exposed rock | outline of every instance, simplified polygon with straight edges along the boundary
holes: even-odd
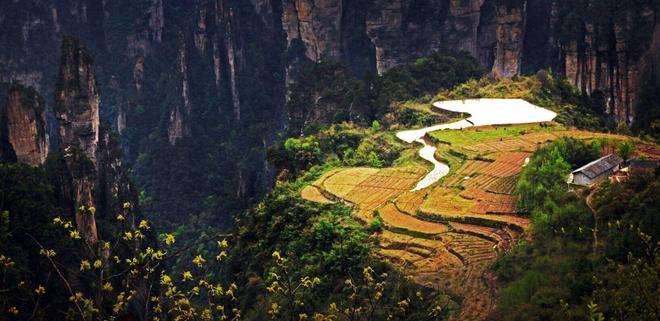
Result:
[[[240,120],[241,116],[241,110],[240,95],[238,89],[238,82],[237,77],[239,61],[241,54],[237,52],[235,43],[232,34],[232,29],[233,11],[229,9],[229,13],[227,27],[227,31],[225,35],[225,46],[227,49],[227,57],[229,68],[229,79],[230,83],[232,104],[235,120]]]
[[[100,205],[95,202],[95,196],[97,184],[96,170],[94,165],[87,157],[83,151],[76,146],[71,146],[66,148],[64,158],[69,177],[67,181],[70,182],[68,188],[72,196],[72,211],[73,209],[77,229],[80,233],[81,237],[90,245],[96,244],[98,240],[98,233],[96,221],[96,217],[86,209]]]
[[[144,78],[144,57],[140,56],[137,60],[134,65],[133,70],[133,78],[136,90],[139,92],[142,86],[142,82]]]
[[[588,1],[584,9],[588,14],[582,26],[582,31],[577,37],[569,38],[563,49],[564,72],[568,79],[580,90],[587,93],[592,93],[598,90],[604,94],[607,102],[607,112],[620,124],[632,124],[635,119],[636,100],[642,84],[640,83],[642,66],[644,62],[643,58],[652,56],[653,31],[657,28],[657,18],[659,13],[650,1],[642,2],[616,12],[603,11],[596,1]]]
[[[220,49],[217,41],[213,40],[213,67],[215,83],[216,90],[220,90],[221,86],[222,74],[222,63],[220,53]]]
[[[189,135],[190,133],[190,128],[187,120],[192,110],[192,107],[189,96],[189,90],[188,75],[186,53],[185,47],[181,47],[179,51],[179,71],[181,79],[181,99],[183,106],[177,104],[170,113],[168,132],[168,137],[170,144],[174,145],[177,140]]]
[[[289,0],[283,2],[282,22],[290,51],[300,50],[309,60],[327,59],[346,63],[359,75],[364,74],[357,71],[370,62],[369,58],[354,59],[361,55],[373,56],[376,71],[381,74],[393,67],[430,53],[442,47],[465,50],[477,58],[485,69],[506,77],[535,72],[541,69],[552,69],[567,76],[573,84],[586,93],[591,93],[597,90],[604,92],[608,102],[608,110],[618,122],[631,123],[634,119],[634,108],[640,85],[640,59],[648,49],[653,28],[657,24],[658,8],[651,0],[640,1],[624,6],[592,0],[581,0],[571,4],[559,1],[514,0],[373,0],[363,6],[340,0]],[[357,38],[356,34],[365,33],[371,43],[353,42],[352,51],[347,44],[347,37]],[[566,24],[567,19],[575,19],[576,14],[580,21],[575,24]],[[363,31],[358,26],[366,26]]]
[[[126,113],[124,110],[124,106],[120,104],[117,114],[116,124],[118,133],[121,135],[126,126]]]
[[[99,116],[100,100],[91,57],[77,39],[65,38],[62,45],[62,55],[56,100],[56,114],[60,136],[60,147],[63,152],[61,160],[63,170],[58,179],[62,198],[68,202],[75,217],[76,226],[82,237],[93,249],[101,237],[97,225],[97,216],[115,215],[120,211],[125,214],[127,222],[134,224],[135,218],[130,206],[125,208],[122,203],[136,199],[127,173],[122,164],[121,148],[107,127],[100,127]],[[122,105],[117,117],[117,128],[122,131],[126,123]],[[184,98],[187,98],[187,85],[184,85]],[[181,67],[185,73],[185,55]],[[89,210],[93,206],[97,211]]]
[[[522,6],[510,7],[506,5],[498,5],[496,8],[496,41],[495,56],[493,70],[503,77],[511,77],[520,74],[521,68],[521,59],[523,51],[523,42],[525,30],[526,2],[523,1]]]
[[[460,1],[456,0],[376,0],[363,4],[337,0],[291,0],[283,2],[283,11],[282,22],[290,48],[296,46],[296,40],[300,41],[305,56],[312,61],[327,60],[348,62],[355,74],[361,76],[369,72],[383,73],[393,67],[431,53],[443,47],[448,47],[465,50],[479,57],[482,50],[481,41],[490,41],[489,47],[495,46],[492,37],[479,38],[479,31],[488,29],[488,24],[481,19],[480,11],[485,1],[481,0]]]
[[[194,42],[196,47],[200,54],[203,54],[205,50],[207,41],[206,34],[206,9],[202,7],[199,9],[198,13],[197,28],[194,35]]]
[[[336,60],[340,58],[341,50],[341,42],[342,0],[283,0],[283,25],[287,33],[287,37],[289,44],[295,39],[299,39],[305,44],[305,54],[310,60],[317,61],[323,59]]]
[[[151,6],[149,10],[149,25],[151,37],[152,40],[158,43],[162,43],[162,35],[165,22],[164,17],[164,13],[163,0],[151,0],[152,2]]]
[[[97,170],[96,203],[102,205],[104,210],[114,218],[115,214],[121,211],[125,216],[129,224],[135,224],[136,213],[134,213],[134,206],[124,206],[124,202],[134,202],[136,199],[135,191],[128,174],[128,171],[122,160],[122,149],[118,141],[107,127],[102,127],[99,148],[99,161],[101,165]]]
[[[93,66],[93,60],[77,39],[67,37],[63,39],[60,69],[57,86],[55,113],[59,126],[59,139],[61,148],[65,149],[72,146],[79,146],[87,157],[96,164],[96,155],[99,138],[99,107],[100,101]]]
[[[48,152],[47,136],[44,112],[44,100],[37,92],[19,85],[12,85],[9,91],[5,108],[5,112],[8,142],[15,153],[18,162],[36,166],[42,164],[46,159]]]

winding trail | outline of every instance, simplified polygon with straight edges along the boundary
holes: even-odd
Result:
[[[449,166],[436,159],[434,155],[437,149],[425,136],[430,132],[447,129],[461,129],[476,126],[515,124],[520,124],[551,121],[558,115],[549,110],[529,103],[521,99],[470,99],[464,100],[445,101],[433,103],[434,107],[450,111],[470,114],[469,118],[452,123],[436,125],[416,130],[401,131],[396,134],[398,138],[408,143],[418,142],[423,145],[419,152],[420,157],[434,164],[434,168],[411,191],[418,191],[430,186],[449,173]]]

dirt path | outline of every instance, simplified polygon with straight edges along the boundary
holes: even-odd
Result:
[[[596,185],[591,191],[586,198],[586,204],[591,211],[593,216],[594,222],[594,227],[592,228],[593,242],[593,247],[594,251],[597,249],[599,244],[598,239],[598,217],[597,212],[594,207],[593,204],[593,196],[597,193],[599,189],[598,185]]]

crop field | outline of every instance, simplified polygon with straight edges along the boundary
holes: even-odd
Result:
[[[426,212],[441,213],[462,213],[474,205],[475,201],[462,198],[451,188],[435,187],[429,194],[424,202],[420,207],[419,210]]]
[[[397,208],[398,209],[403,212],[410,215],[414,215],[417,210],[423,203],[427,195],[427,192],[423,190],[419,191],[412,192],[408,191],[403,193],[397,198],[395,203]]]
[[[522,151],[533,152],[539,144],[531,142],[523,138],[510,138],[496,141],[474,143],[472,144],[463,146],[464,149],[477,153],[481,154],[485,154],[489,153],[507,151]]]
[[[450,222],[449,225],[452,231],[452,232],[476,235],[485,239],[490,240],[496,240],[500,238],[497,228],[494,228],[476,225],[453,222]]]
[[[426,216],[431,220],[436,221],[445,221],[467,223],[487,225],[512,225],[522,229],[527,228],[531,221],[527,218],[515,215],[502,215],[482,214],[474,213],[468,210],[466,210],[461,213],[454,213],[424,212]]]
[[[378,255],[411,276],[418,282],[432,286],[442,286],[463,300],[464,306],[492,307],[495,303],[490,291],[493,286],[487,269],[500,252],[509,248],[519,240],[530,223],[530,219],[516,214],[517,198],[514,193],[520,173],[526,161],[538,146],[563,136],[571,136],[586,140],[597,138],[622,139],[626,136],[567,130],[558,125],[543,126],[528,124],[516,126],[492,126],[460,130],[445,130],[429,133],[437,148],[435,156],[449,165],[450,173],[437,183],[424,190],[410,191],[426,174],[430,168],[415,155],[418,145],[412,145],[395,164],[402,167],[380,169],[372,168],[341,168],[328,172],[310,186],[301,191],[302,198],[324,204],[340,199],[354,205],[353,215],[367,225],[376,212],[382,221],[382,230],[374,233],[379,239]],[[639,154],[649,155],[660,154],[655,148],[637,145],[635,151]],[[461,318],[481,313],[469,308],[461,312]]]
[[[493,176],[502,177],[513,176],[519,174],[525,162],[525,160],[531,157],[532,153],[520,152],[512,152],[508,153],[497,153],[489,156],[496,160],[484,168],[479,172]]]
[[[358,217],[364,221],[371,221],[373,211],[384,204],[389,200],[412,188],[425,173],[425,169],[421,166],[417,167],[410,167],[379,169],[371,168],[351,168],[334,171],[322,177],[312,185],[321,188],[328,193],[356,205]],[[307,190],[307,194],[311,193]]]
[[[389,203],[379,209],[380,216],[388,229],[396,229],[402,231],[403,233],[410,232],[423,234],[429,237],[433,235],[438,235],[449,230],[448,225],[440,224],[424,221],[409,215],[401,212],[395,207],[393,203]]]
[[[487,191],[490,192],[500,194],[506,194],[510,195],[514,193],[519,176],[509,176],[507,177],[503,177],[494,182],[487,187]]]
[[[559,131],[564,128],[560,126],[541,127],[536,124],[522,124],[524,125],[500,126],[485,126],[475,127],[459,130],[444,130],[431,133],[432,138],[437,141],[446,142],[456,146],[467,145],[471,143],[486,141],[491,141],[522,136],[540,132],[546,132]]]
[[[488,213],[495,214],[515,214],[516,212],[517,197],[512,195],[491,193],[482,189],[471,188],[473,189],[468,189],[460,193],[461,197],[472,200],[478,200],[477,204],[470,208],[470,212],[480,214],[484,214]]]
[[[380,171],[378,169],[368,168],[350,168],[348,169],[340,170],[332,172],[331,174],[322,178],[313,185],[321,187],[337,197],[344,198],[349,195],[350,192],[363,181]]]
[[[447,179],[445,185],[448,186],[462,186],[462,182],[466,177],[470,177],[477,173],[481,173],[483,170],[485,168],[491,164],[491,162],[476,160],[466,160],[463,164],[452,176]]]
[[[301,192],[301,197],[306,200],[322,204],[330,204],[335,203],[334,201],[328,198],[315,186],[310,185],[310,186],[305,187]]]
[[[474,175],[470,177],[464,177],[461,182],[459,186],[466,189],[473,188],[480,188],[485,189],[489,186],[497,181],[499,177],[481,173]]]

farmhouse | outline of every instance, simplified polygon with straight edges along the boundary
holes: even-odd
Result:
[[[618,171],[623,160],[622,158],[614,154],[610,154],[589,163],[573,171],[569,177],[568,183],[572,184],[585,186],[597,183],[606,179],[611,175]]]

